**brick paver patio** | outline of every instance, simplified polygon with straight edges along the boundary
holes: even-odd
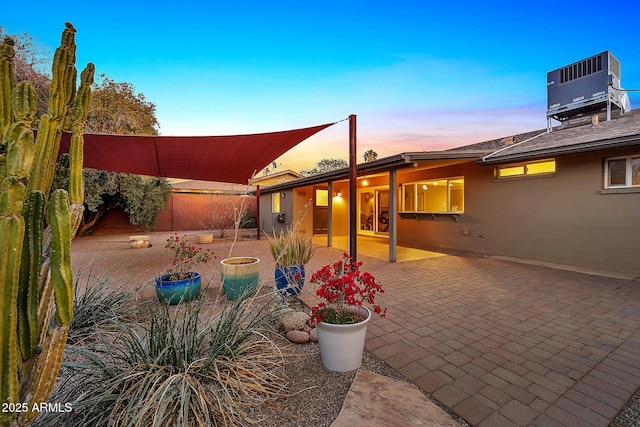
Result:
[[[373,273],[383,284],[386,291],[378,301],[390,309],[387,319],[375,318],[369,326],[366,348],[474,426],[607,426],[640,384],[640,281],[610,278],[517,263],[491,258],[467,256],[446,256],[399,263],[390,263],[360,255],[364,269]],[[126,268],[136,268],[142,281],[160,272],[162,247],[166,233],[152,233],[153,249],[128,250],[122,236],[109,238],[109,243],[85,238],[74,241],[74,267],[96,259],[96,269],[111,264]],[[258,256],[263,259],[262,276],[267,278],[273,267],[266,241],[243,241],[236,244],[233,254]],[[310,271],[339,258],[340,251],[320,247],[306,270]],[[215,251],[224,255],[228,245],[218,244]],[[310,302],[310,292],[304,298]]]

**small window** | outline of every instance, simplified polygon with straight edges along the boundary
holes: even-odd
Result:
[[[640,155],[632,155],[634,156],[620,157],[607,159],[605,162],[605,188],[640,187]]]
[[[520,164],[500,166],[496,168],[496,178],[503,179],[514,177],[522,177],[546,175],[552,175],[555,171],[555,160],[545,160],[541,161]]]
[[[328,207],[328,190],[326,189],[316,189],[315,192],[315,206],[318,207]]]
[[[280,213],[281,211],[281,194],[279,193],[273,193],[272,196],[272,212],[275,213]]]

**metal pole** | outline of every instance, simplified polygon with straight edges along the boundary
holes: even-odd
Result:
[[[397,194],[398,190],[397,183],[397,173],[396,169],[389,171],[389,262],[397,262],[397,216],[397,201],[398,199]]]
[[[355,262],[357,258],[357,214],[356,210],[357,204],[357,155],[356,132],[356,115],[350,115],[349,118],[349,231],[350,255]]]
[[[261,230],[260,224],[261,220],[260,215],[260,185],[257,185],[256,192],[256,216],[257,236],[257,240],[260,240]]]
[[[328,183],[328,197],[327,220],[327,247],[331,247],[332,245],[333,221],[332,223],[333,209],[333,184],[330,180]]]

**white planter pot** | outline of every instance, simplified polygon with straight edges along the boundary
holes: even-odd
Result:
[[[371,317],[371,313],[369,309],[365,307],[358,307],[353,310],[359,310],[362,315],[366,317],[364,321],[354,324],[335,324],[320,322],[317,325],[318,339],[321,359],[324,367],[329,370],[339,372],[344,372],[356,370],[361,366],[366,334],[367,325]]]

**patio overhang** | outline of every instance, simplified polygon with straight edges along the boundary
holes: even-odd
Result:
[[[306,128],[259,134],[220,136],[151,136],[129,135],[84,134],[84,166],[89,168],[169,178],[177,178],[247,184],[256,172],[264,168],[284,153],[311,136],[336,123],[330,123]],[[59,153],[69,152],[70,133],[63,133]]]

